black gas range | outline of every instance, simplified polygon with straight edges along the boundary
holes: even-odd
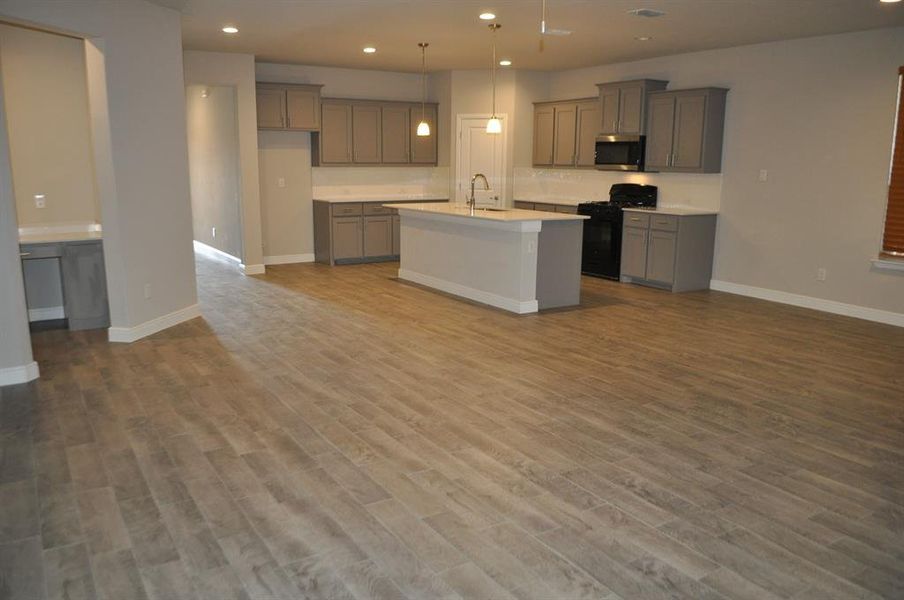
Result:
[[[579,204],[577,213],[591,218],[584,221],[583,250],[582,255],[582,270],[584,274],[618,280],[620,275],[621,242],[623,219],[623,208],[655,208],[657,204],[657,195],[658,191],[656,186],[625,183],[611,185],[609,202],[594,202]]]

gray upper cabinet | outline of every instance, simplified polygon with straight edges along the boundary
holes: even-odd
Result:
[[[285,89],[265,86],[259,84],[256,91],[257,125],[259,129],[281,129],[285,127],[286,103]]]
[[[699,89],[650,93],[649,99],[649,120],[646,154],[646,170],[666,172],[720,173],[726,97],[728,90],[720,88],[703,88]]]
[[[593,167],[596,137],[599,132],[599,122],[600,106],[596,98],[534,104],[534,116],[533,165],[538,166],[575,167]]]
[[[382,139],[381,130],[382,120],[381,107],[377,105],[352,105],[353,157],[353,162],[360,164],[379,164],[382,160]]]
[[[576,133],[577,137],[576,146],[577,153],[575,165],[579,167],[594,167],[595,161],[595,148],[596,138],[599,133],[600,113],[600,103],[591,100],[577,104],[577,120]]]
[[[341,102],[336,103],[325,101],[322,106],[322,119],[319,147],[319,163],[328,164],[347,164],[352,162],[352,105]]]
[[[410,164],[437,164],[437,141],[438,137],[437,122],[437,105],[425,105],[423,112],[423,117],[430,126],[430,136],[423,137],[417,136],[416,131],[422,117],[422,107],[419,105],[410,107],[409,127],[410,131],[409,137],[410,155]]]
[[[540,105],[535,107],[534,118],[533,159],[533,164],[539,166],[549,166],[553,165],[555,140],[554,136],[555,128],[555,109],[553,105]]]
[[[665,89],[668,83],[665,81],[644,79],[638,80],[597,84],[600,91],[599,101],[601,114],[600,133],[606,134],[639,135],[645,133],[647,96],[651,92]]]
[[[553,165],[558,166],[574,166],[576,153],[576,138],[577,104],[560,104],[555,106],[554,145],[554,156]]]
[[[315,131],[320,129],[321,104],[320,95],[320,86],[294,86],[286,88],[286,109],[287,115],[286,128],[294,130]]]
[[[410,107],[406,105],[387,105],[382,107],[381,136],[381,155],[383,164],[407,164],[410,159]]]
[[[425,117],[431,126],[431,136],[421,137],[416,136],[416,129],[421,117],[421,105],[405,102],[327,98],[322,100],[319,142],[314,142],[313,166],[394,165],[435,165],[437,161],[437,123],[438,105],[428,103],[424,108]]]
[[[266,83],[257,83],[257,123],[259,129],[275,129],[309,131],[317,131],[320,127],[321,102],[320,93],[321,85]]]
[[[655,96],[650,97],[649,108],[649,119],[647,133],[645,163],[647,170],[661,170],[667,168],[670,163],[673,141],[675,105],[674,98],[668,95]]]

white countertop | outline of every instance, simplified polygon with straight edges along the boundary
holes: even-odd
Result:
[[[633,212],[659,214],[666,215],[685,216],[719,215],[718,211],[683,207],[656,207],[655,209],[647,208],[624,208],[624,212]]]
[[[556,221],[571,221],[589,219],[588,216],[563,213],[555,213],[539,211],[516,209],[502,209],[490,210],[478,208],[472,213],[468,206],[460,203],[425,203],[397,204],[389,203],[383,205],[403,211],[407,211],[468,218],[499,222]]]
[[[370,195],[354,195],[332,196],[317,196],[312,199],[315,201],[334,203],[378,202],[405,202],[409,201],[413,202],[424,201],[449,201],[449,196],[425,194],[372,194]]]
[[[53,224],[20,227],[18,231],[20,244],[87,241],[88,240],[99,240],[103,239],[102,228],[99,223],[57,223]]]

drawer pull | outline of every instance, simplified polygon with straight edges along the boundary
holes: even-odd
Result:
[[[637,222],[641,220],[641,219],[637,217],[633,217],[629,220]]]
[[[20,252],[19,254],[20,258],[22,258],[27,257],[31,255],[31,252]]]

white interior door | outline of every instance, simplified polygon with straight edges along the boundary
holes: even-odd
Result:
[[[487,117],[460,116],[458,120],[458,140],[457,175],[455,199],[458,202],[466,202],[470,194],[470,181],[474,174],[481,173],[486,176],[490,186],[490,190],[484,190],[482,182],[478,181],[475,187],[476,202],[480,206],[501,207],[504,203],[506,182],[504,169],[505,161],[505,144],[507,125],[504,117],[498,117],[503,121],[502,134],[486,134]]]

